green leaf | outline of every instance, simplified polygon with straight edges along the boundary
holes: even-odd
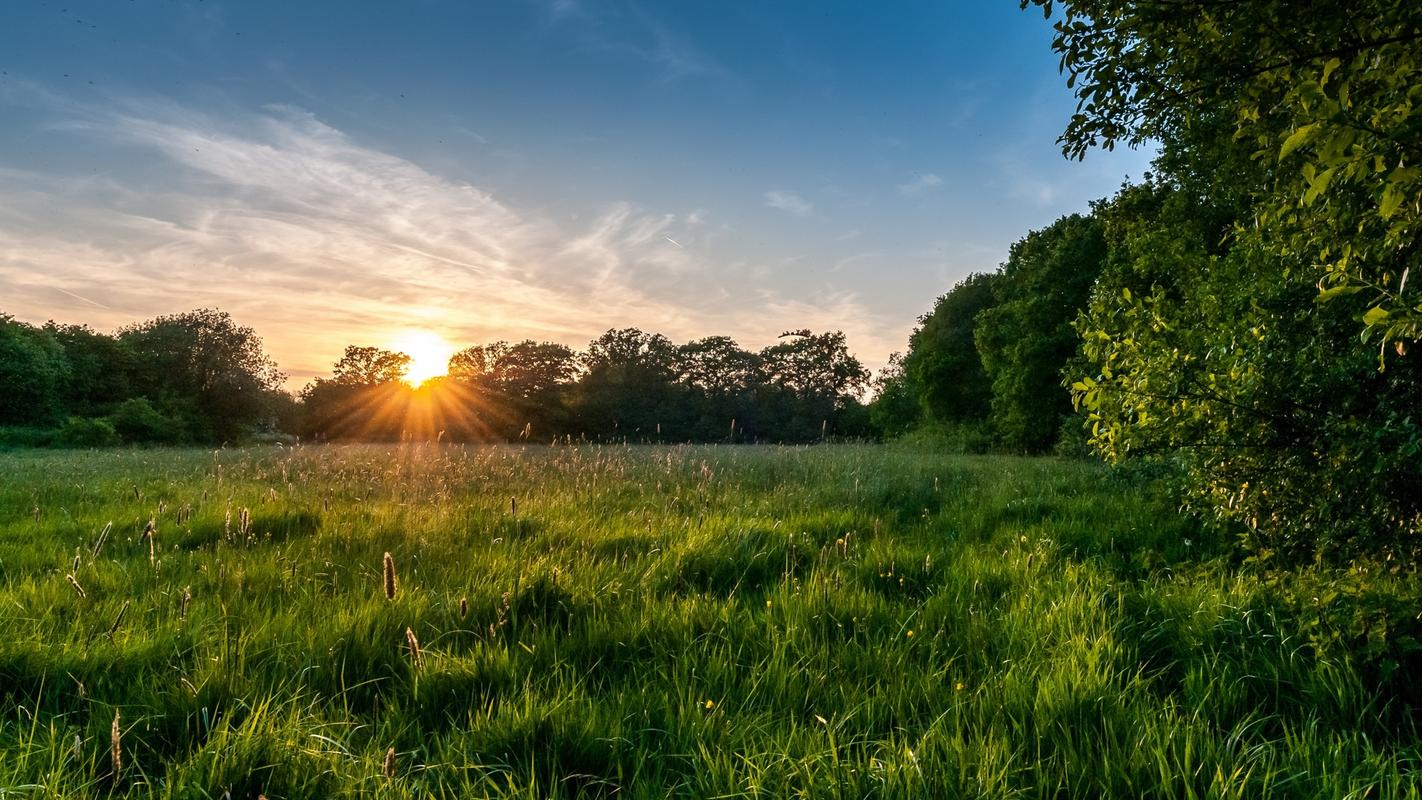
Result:
[[[1369,327],[1374,326],[1386,320],[1389,316],[1389,311],[1381,306],[1375,306],[1367,311],[1362,318],[1363,323]]]
[[[1316,302],[1321,303],[1327,302],[1336,297],[1355,294],[1362,290],[1362,287],[1347,285],[1341,285],[1322,290],[1315,299]]]
[[[1311,123],[1297,129],[1287,137],[1280,148],[1279,157],[1281,161],[1299,147],[1306,143],[1316,132],[1319,127],[1319,123]]]
[[[1305,193],[1303,199],[1303,206],[1311,205],[1318,197],[1322,192],[1326,190],[1334,174],[1335,169],[1328,169],[1318,174],[1310,181],[1310,187]]]
[[[1322,73],[1320,84],[1326,85],[1327,82],[1332,73],[1341,65],[1341,60],[1335,56],[1325,63]]]
[[[1401,205],[1403,198],[1403,194],[1395,184],[1389,184],[1384,188],[1379,205],[1379,213],[1383,219],[1388,219],[1392,217]]]

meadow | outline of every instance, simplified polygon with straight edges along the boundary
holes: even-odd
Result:
[[[1271,585],[1186,519],[1151,485],[1082,461],[956,456],[905,446],[837,445],[802,447],[442,446],[427,445],[8,453],[0,464],[0,797],[558,797],[1413,798],[1422,796],[1417,729],[1350,656],[1312,646]]]

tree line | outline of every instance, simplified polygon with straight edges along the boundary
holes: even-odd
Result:
[[[1259,565],[1372,562],[1390,573],[1422,561],[1422,373],[1416,346],[1422,335],[1422,294],[1410,268],[1422,263],[1422,4],[1400,0],[1361,0],[1349,4],[1238,2],[1119,3],[1112,0],[1022,0],[1056,18],[1054,47],[1080,102],[1060,141],[1068,157],[1083,158],[1092,148],[1153,142],[1161,148],[1150,175],[1091,208],[1024,237],[996,273],[971,276],[939,299],[881,383],[872,416],[887,431],[935,426],[966,446],[1034,452],[1085,447],[1114,464],[1147,464],[1170,475],[1184,509],[1238,538]]]
[[[83,326],[31,325],[0,316],[0,444],[99,446],[127,443],[231,443],[289,435],[317,441],[430,439],[473,442],[567,438],[640,442],[804,442],[874,435],[862,397],[871,375],[849,351],[842,332],[789,331],[760,352],[744,350],[730,337],[714,336],[676,345],[665,336],[632,328],[608,330],[581,352],[555,342],[497,342],[465,348],[450,360],[447,375],[413,387],[406,380],[409,355],[372,346],[348,346],[329,377],[316,379],[294,397],[281,390],[285,377],[263,350],[259,336],[221,311],[204,309],[160,318],[105,334]]]
[[[628,328],[607,330],[580,352],[554,342],[497,342],[465,348],[450,359],[447,375],[411,388],[404,380],[408,356],[375,347],[348,347],[329,378],[318,379],[302,390],[300,432],[317,440],[362,439],[389,440],[412,436],[463,441],[531,440],[542,441],[566,437],[639,442],[804,442],[871,435],[868,412],[861,399],[871,375],[849,351],[842,332],[792,331],[759,352],[745,350],[729,337],[713,336],[677,345],[661,334]]]

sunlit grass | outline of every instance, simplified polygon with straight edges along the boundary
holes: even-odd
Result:
[[[1086,463],[960,456],[882,447],[456,447],[423,446],[8,454],[0,465],[0,793],[41,796],[324,797],[339,795],[551,797],[1418,797],[1416,736],[1378,723],[1377,704],[1348,664],[1312,657],[1255,582],[1241,576],[1165,504]],[[123,768],[113,774],[110,726],[119,711]],[[151,518],[157,527],[152,554],[142,533]]]

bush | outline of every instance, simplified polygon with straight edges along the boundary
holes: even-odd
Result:
[[[52,445],[55,432],[54,428],[47,428],[27,426],[0,426],[0,450],[42,447],[47,447]]]
[[[53,445],[64,447],[107,447],[119,444],[120,439],[113,425],[107,420],[93,418],[71,417],[53,436]]]
[[[137,443],[175,443],[183,440],[183,427],[180,422],[161,413],[145,398],[135,398],[126,401],[119,406],[111,417],[114,429],[126,442]]]

